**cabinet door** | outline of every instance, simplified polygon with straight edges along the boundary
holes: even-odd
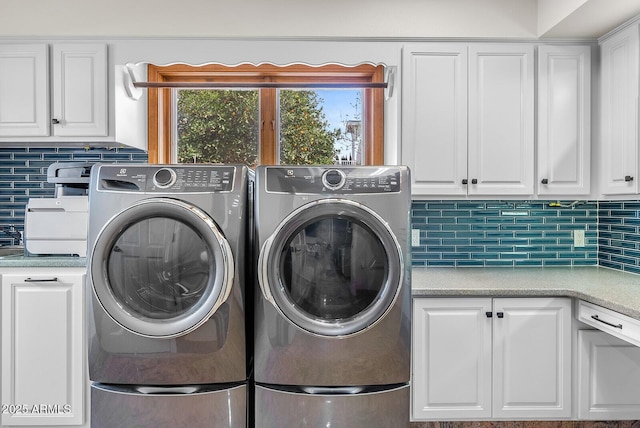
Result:
[[[31,136],[49,136],[49,89],[48,66],[48,52],[46,44],[0,44],[0,137]]]
[[[606,40],[601,44],[601,86],[602,90],[601,103],[602,125],[602,194],[626,194],[638,192],[638,114],[639,38],[639,25],[635,24]]]
[[[413,320],[413,348],[412,411],[414,420],[433,420],[486,419],[491,417],[491,320],[486,314],[491,312],[491,298],[418,298],[414,300]]]
[[[412,169],[412,193],[417,194],[431,194],[466,195],[466,186],[461,181],[467,177],[467,46],[462,44],[418,44],[405,46],[403,50],[403,129],[402,162]]]
[[[502,419],[517,418],[547,419],[571,417],[571,300],[566,298],[499,298],[494,300],[494,312],[493,409],[493,417]]]
[[[35,273],[31,275],[15,274],[2,274],[2,368],[2,425],[41,425],[48,426],[81,424],[83,419],[84,370],[83,333],[83,273],[73,274],[47,274]]]
[[[590,194],[590,99],[591,77],[590,46],[549,46],[543,45],[539,47],[538,76],[538,193],[542,195],[557,195]]]
[[[106,44],[58,44],[53,46],[53,66],[52,70],[53,90],[53,110],[52,119],[54,135],[66,137],[73,136],[106,136],[108,132],[107,125],[107,55]]]
[[[474,44],[469,47],[469,114],[468,145],[469,158],[468,167],[469,183],[468,194],[473,195],[526,195],[533,194],[534,154],[534,49],[532,45],[510,44]]]
[[[640,348],[603,332],[592,330],[579,330],[578,336],[578,419],[603,420],[640,419]]]

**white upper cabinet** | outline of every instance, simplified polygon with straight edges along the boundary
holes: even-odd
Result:
[[[418,195],[533,195],[534,135],[534,46],[521,44],[426,44],[405,45],[403,56],[403,131],[402,162],[412,167],[413,193]]]
[[[49,136],[49,101],[48,54],[47,45],[41,44],[26,44],[14,45],[0,44],[0,137],[25,136]]]
[[[560,46],[540,45],[538,51],[538,143],[537,150],[538,172],[538,195],[586,195],[590,193],[590,174],[591,82],[591,46]]]
[[[108,132],[107,125],[107,57],[106,44],[61,44],[52,46],[53,58],[52,78],[53,86],[53,105],[52,114],[53,134],[57,136],[106,136]]]
[[[0,44],[0,141],[13,141],[26,137],[45,137],[37,139],[31,138],[27,141],[52,141],[69,140],[69,137],[103,137],[108,135],[107,106],[107,48],[105,44],[80,44],[63,43],[51,45],[52,59],[49,63],[49,44]]]
[[[638,23],[623,29],[601,43],[601,68],[602,156],[602,194],[631,194],[638,193],[638,96],[639,62],[640,52]]]
[[[467,44],[448,44],[410,45],[405,46],[403,54],[403,71],[403,127],[402,162],[412,168],[412,190],[414,194],[453,195],[465,195],[467,191],[463,181],[467,176],[467,65],[468,61]]]
[[[532,45],[509,44],[475,44],[469,46],[469,157],[468,172],[470,180],[469,194],[488,195],[526,195],[533,194],[534,138],[534,49]]]
[[[538,88],[535,92],[535,45],[512,43],[422,43],[405,45],[403,55],[402,163],[412,166],[412,189],[415,196],[538,196],[587,195],[591,193],[591,46],[538,45]],[[537,102],[537,123],[535,112]]]

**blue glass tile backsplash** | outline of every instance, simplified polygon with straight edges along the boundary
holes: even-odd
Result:
[[[629,272],[640,274],[640,201],[609,201],[600,203],[598,212],[599,218],[598,255],[599,265]]]
[[[584,201],[574,204],[562,201],[556,207],[548,201],[414,201],[412,205],[412,228],[420,230],[420,245],[412,247],[412,266],[480,267],[495,266],[513,267],[550,266],[581,266],[598,264],[598,209],[596,201]],[[573,230],[585,231],[585,247],[574,247]]]
[[[50,164],[56,162],[74,161],[91,162],[147,162],[147,154],[141,150],[122,148],[111,149],[59,148],[6,148],[0,148],[0,230],[17,230],[22,233],[24,229],[24,221],[25,207],[29,198],[44,197],[53,197],[55,193],[55,188],[53,184],[47,183],[47,169]],[[11,245],[19,243],[6,233],[0,233],[0,245]]]
[[[640,201],[582,201],[575,203],[560,201],[558,206],[548,201],[504,201],[435,200],[413,202],[411,213],[412,228],[420,230],[420,244],[412,248],[412,266],[438,267],[491,266],[519,267],[524,266],[575,266],[598,265],[640,274]],[[25,206],[30,197],[54,197],[54,185],[47,183],[47,168],[51,163],[59,161],[122,162],[147,162],[147,154],[140,150],[124,148],[113,149],[57,148],[6,148],[0,148],[0,229],[24,231]],[[585,231],[585,247],[574,247],[573,230]],[[6,234],[0,234],[0,245],[16,244],[17,240]]]

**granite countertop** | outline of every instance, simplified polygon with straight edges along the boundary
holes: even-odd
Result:
[[[529,297],[543,296],[552,297],[573,297],[596,304],[640,320],[640,276],[602,267],[592,267],[522,268],[412,268],[412,297],[458,296]]]
[[[36,256],[14,255],[0,257],[0,268],[11,267],[21,267],[25,268],[34,267],[86,267],[86,257],[62,256]]]

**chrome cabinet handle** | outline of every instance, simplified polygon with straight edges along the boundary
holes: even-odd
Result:
[[[617,324],[617,325],[606,321],[599,318],[598,315],[592,315],[591,318],[599,322],[614,328],[622,329],[623,327],[623,325],[621,324]]]

